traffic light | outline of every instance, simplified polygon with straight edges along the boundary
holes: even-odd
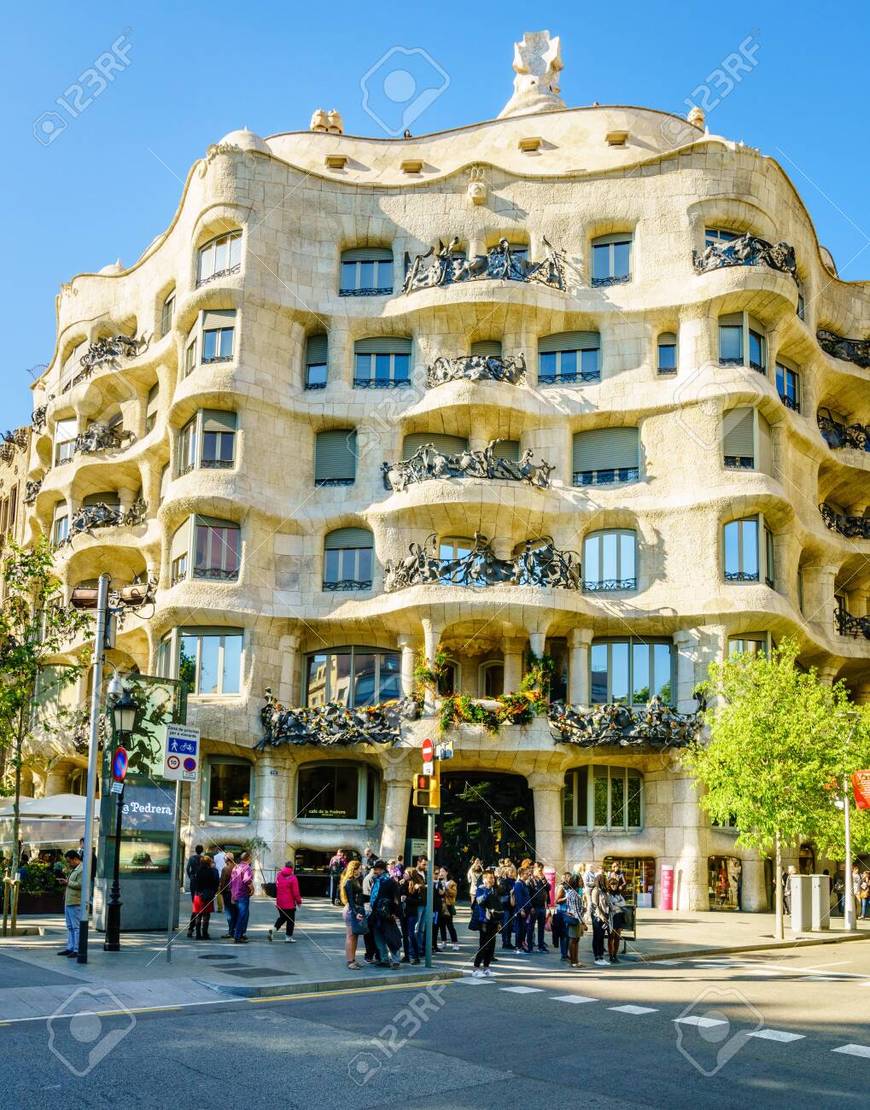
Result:
[[[413,804],[424,809],[436,810],[440,809],[440,781],[437,773],[429,774],[418,773],[414,775],[412,787],[413,793]]]

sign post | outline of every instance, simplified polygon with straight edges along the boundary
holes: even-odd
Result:
[[[166,961],[171,962],[175,910],[178,903],[178,851],[182,781],[194,782],[198,779],[200,736],[199,729],[174,723],[167,724],[163,777],[170,781],[175,781],[175,803],[173,836],[171,848],[170,879],[170,891],[167,928]]]

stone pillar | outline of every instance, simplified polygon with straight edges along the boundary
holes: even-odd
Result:
[[[503,642],[504,672],[504,693],[516,692],[522,679],[523,671],[523,652],[524,642],[518,638],[505,638]]]
[[[572,705],[588,705],[590,701],[589,658],[590,647],[593,636],[592,628],[575,628],[570,631],[568,639],[569,649],[569,675],[568,702]]]
[[[673,781],[674,804],[672,810],[672,827],[667,830],[666,842],[675,860],[675,894],[674,909],[681,911],[705,910],[709,908],[706,871],[707,862],[704,851],[705,839],[705,825],[698,801],[695,782],[692,778],[676,775]]]
[[[696,685],[695,665],[698,642],[698,636],[691,630],[681,630],[674,634],[674,640],[676,656],[676,679],[675,704],[679,712],[691,713],[698,707],[692,693]]]
[[[539,659],[543,656],[545,650],[546,630],[542,631],[529,631],[529,648],[531,653]]]
[[[817,670],[819,681],[827,685],[832,685],[836,679],[839,668],[833,664],[826,664],[818,667]]]
[[[64,767],[58,767],[48,771],[45,778],[45,792],[46,796],[52,796],[58,794],[66,793],[68,785],[68,768]]]
[[[765,876],[764,860],[757,856],[742,859],[741,908],[744,912],[767,912],[770,906],[770,899]]]
[[[536,858],[560,873],[564,866],[564,850],[562,816],[562,791],[564,778],[561,772],[534,772],[528,776],[528,785],[533,790],[535,821],[535,850]]]
[[[825,636],[832,637],[835,631],[834,612],[836,604],[834,594],[834,586],[839,567],[833,564],[811,564],[804,567],[803,587],[804,615],[808,622],[815,624]]]
[[[415,653],[413,639],[408,635],[403,635],[398,638],[398,642],[401,652],[401,687],[403,696],[408,697],[413,693],[414,685]]]
[[[424,650],[425,660],[428,666],[432,665],[437,653],[442,629],[429,618],[423,618],[422,623],[424,634]],[[430,689],[426,689],[424,706],[427,712],[433,712],[435,708],[436,692]]]
[[[267,880],[273,879],[273,872],[284,865],[287,845],[286,823],[287,764],[272,751],[266,750],[259,757],[254,767],[255,783],[256,835],[265,840],[268,846],[261,859],[257,860]]]
[[[301,683],[299,649],[301,638],[300,633],[292,632],[281,636],[279,643],[281,655],[281,668],[278,692],[278,700],[289,706],[299,706],[303,700],[300,687]]]
[[[870,704],[870,682],[865,682],[855,686],[853,694],[853,700],[856,705],[865,705]]]
[[[393,858],[400,854],[404,854],[411,792],[411,779],[412,773],[409,766],[403,761],[384,768],[383,783],[385,795],[383,826],[380,849],[381,856],[385,859]]]

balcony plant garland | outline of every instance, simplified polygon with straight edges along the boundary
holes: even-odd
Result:
[[[531,653],[527,656],[527,671],[522,680],[518,691],[500,695],[496,700],[496,708],[492,709],[466,694],[449,695],[442,699],[439,715],[439,731],[443,733],[462,724],[482,726],[487,732],[495,733],[503,725],[527,725],[536,717],[546,713],[554,665],[552,657],[545,655],[540,658]],[[431,667],[424,663],[415,670],[418,680],[437,691],[438,681],[446,668],[448,660],[444,653],[438,653]]]

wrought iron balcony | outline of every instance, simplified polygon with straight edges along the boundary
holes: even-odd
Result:
[[[289,708],[276,700],[267,687],[265,704],[259,713],[264,735],[256,747],[260,749],[288,744],[347,747],[360,744],[395,745],[400,741],[402,721],[419,718],[419,704],[413,699],[407,698],[355,709],[334,703],[316,707]]]
[[[577,590],[580,585],[580,560],[576,552],[556,550],[552,540],[546,537],[536,541],[526,541],[521,552],[508,560],[496,557],[488,537],[475,533],[473,548],[466,554],[456,558],[441,558],[437,536],[432,533],[423,544],[409,544],[409,554],[402,560],[387,560],[384,571],[384,591],[392,592],[415,585],[447,585],[479,588],[496,585],[555,587]]]
[[[799,286],[794,248],[784,241],[774,244],[750,234],[746,234],[724,243],[710,244],[701,254],[693,251],[693,262],[696,272],[700,274],[723,268],[738,266],[764,266],[790,275]]]
[[[585,708],[554,702],[548,708],[548,719],[552,735],[557,742],[574,744],[583,747],[648,747],[661,748],[686,746],[696,740],[704,723],[699,710],[694,713],[680,713],[664,703],[660,697],[654,696],[647,705],[631,707],[617,703],[609,703]]]
[[[840,635],[856,638],[860,636],[870,640],[870,616],[854,616],[845,609],[838,606],[834,611],[835,624]]]
[[[82,534],[93,535],[94,530],[122,526],[134,526],[143,522],[147,513],[147,506],[142,498],[138,498],[125,512],[120,506],[109,505],[103,502],[80,507],[72,516],[68,535],[58,546],[72,543],[76,536]]]
[[[458,253],[459,239],[453,239],[448,245],[443,243],[412,259],[409,253],[405,255],[405,279],[401,293],[406,294],[421,289],[460,284],[475,280],[490,279],[541,284],[564,291],[564,252],[553,247],[545,238],[544,244],[548,252],[542,261],[532,262],[527,259],[524,251],[513,248],[507,239],[503,239],[487,253],[468,259]]]
[[[198,279],[196,283],[196,289],[213,282],[239,273],[242,265],[238,263],[235,265],[213,273],[207,277]]]
[[[575,371],[555,372],[551,374],[538,372],[538,385],[545,385],[588,383],[601,381],[600,370],[592,371]]]
[[[84,431],[77,434],[74,449],[76,453],[93,454],[103,451],[123,448],[135,439],[133,433],[118,426],[103,422],[94,422]]]
[[[353,297],[364,296],[375,296],[392,295],[393,291],[392,283],[388,286],[352,288],[339,288],[339,296],[345,297],[349,296]]]
[[[451,358],[439,357],[427,369],[427,387],[432,388],[450,381],[466,380],[474,382],[489,380],[514,385],[521,384],[526,378],[526,366],[524,355],[514,356],[490,355],[470,355]]]
[[[83,371],[90,372],[98,366],[105,363],[115,362],[121,357],[129,359],[137,355],[147,348],[148,343],[145,339],[118,334],[114,336],[104,337],[95,340],[81,357],[79,362]]]
[[[780,399],[784,406],[794,412],[800,413],[800,404],[798,400],[787,394],[783,393],[779,393]]]
[[[199,579],[225,581],[236,581],[239,577],[239,567],[231,568],[226,568],[211,566],[194,566],[192,573],[192,579]]]
[[[737,571],[725,572],[724,577],[726,582],[756,583],[760,581],[760,576],[758,571],[747,571],[739,570]]]
[[[841,337],[835,333],[825,329],[817,329],[817,340],[822,350],[833,357],[843,360],[852,362],[862,368],[870,368],[870,339],[859,340]]]
[[[610,592],[625,591],[632,591],[637,589],[637,580],[634,576],[630,578],[590,580],[583,580],[582,587],[584,593]]]
[[[847,538],[870,539],[870,517],[848,515],[839,513],[829,505],[822,503],[819,507],[824,523],[830,530],[835,531]]]
[[[532,449],[525,450],[520,461],[494,456],[493,449],[499,440],[490,442],[483,451],[464,450],[456,454],[446,455],[440,452],[431,444],[421,445],[409,459],[394,463],[386,462],[382,464],[385,489],[401,492],[410,484],[438,478],[478,478],[523,481],[538,488],[550,488],[550,473],[556,468],[546,462],[534,463]]]
[[[24,504],[33,504],[38,496],[42,483],[42,479],[26,480],[23,500]]]
[[[596,485],[607,485],[619,483],[639,481],[639,467],[625,467],[607,469],[578,471],[573,473],[573,485],[577,487]]]
[[[845,425],[835,420],[829,409],[821,408],[817,415],[817,422],[821,433],[826,442],[831,449],[852,448],[861,451],[870,451],[870,425],[865,425],[857,422],[849,425]]]
[[[36,432],[40,432],[46,425],[47,402],[33,410],[31,418],[31,427]]]
[[[0,461],[7,463],[11,462],[17,451],[26,448],[28,441],[28,430],[25,428],[18,428],[13,430],[0,433]]]
[[[324,580],[322,584],[323,591],[336,592],[365,591],[372,589],[372,580],[345,579],[328,581]]]
[[[409,379],[377,378],[366,378],[354,377],[353,382],[353,388],[386,389],[394,389],[409,388],[412,384]]]
[[[347,477],[315,478],[314,484],[317,487],[350,486],[354,484],[355,479],[352,475]]]
[[[742,456],[724,455],[724,467],[727,469],[754,469],[754,457],[748,456]]]
[[[631,274],[618,275],[601,277],[593,277],[591,280],[591,286],[594,288],[605,288],[628,283],[631,281]]]

